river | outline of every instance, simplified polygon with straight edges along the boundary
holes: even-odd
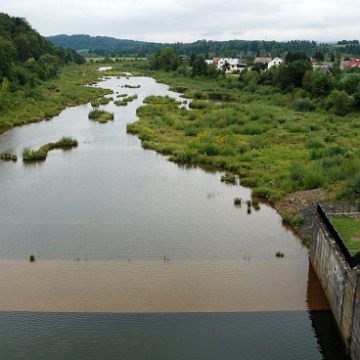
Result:
[[[248,214],[245,201],[251,199],[251,189],[220,182],[221,172],[206,167],[178,165],[168,161],[166,157],[141,148],[140,139],[126,132],[126,124],[136,120],[135,110],[148,95],[168,95],[181,100],[180,95],[169,91],[167,86],[145,77],[111,77],[98,84],[114,91],[114,98],[119,94],[138,95],[138,99],[118,108],[112,102],[102,108],[114,113],[115,119],[103,125],[88,119],[91,104],[69,108],[53,119],[12,129],[0,135],[0,152],[9,151],[19,157],[17,162],[0,162],[1,189],[0,196],[0,358],[50,359],[347,359],[345,348],[318,280],[309,263],[307,250],[290,230],[283,226],[280,216],[268,204],[260,204],[260,210]],[[44,162],[24,163],[21,159],[22,149],[27,146],[37,148],[46,143],[58,141],[63,136],[76,137],[79,147],[65,151],[60,149],[51,151]],[[243,199],[243,206],[234,206],[236,197]],[[275,258],[276,251],[284,252],[284,258]],[[142,86],[134,89],[124,88],[125,84]],[[36,261],[29,263],[29,254],[34,254]]]

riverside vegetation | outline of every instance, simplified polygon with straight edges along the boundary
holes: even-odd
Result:
[[[320,74],[311,74],[308,63],[298,62],[302,72],[301,80],[288,78],[289,84],[271,84],[263,79],[288,75],[287,70],[276,69],[263,75],[255,71],[246,72],[242,75],[227,75],[217,72],[215,77],[208,74],[196,75],[190,67],[179,64],[165,71],[161,68],[152,71],[152,63],[143,61],[124,62],[114,65],[114,69],[131,71],[135,75],[146,75],[154,77],[157,81],[169,84],[174,91],[182,92],[184,97],[194,99],[190,104],[191,110],[179,106],[173,99],[153,97],[145,100],[146,105],[138,108],[137,113],[141,120],[126,126],[129,132],[138,134],[144,147],[169,155],[169,160],[177,162],[206,163],[219,167],[238,176],[242,185],[253,187],[253,196],[264,197],[274,204],[285,196],[299,190],[325,189],[329,198],[356,198],[360,193],[360,159],[360,118],[357,103],[360,90],[359,76],[354,73],[352,91],[348,82],[342,83],[334,77],[330,80]],[[308,84],[305,79],[313,79],[313,85],[318,82],[331,83],[325,93],[317,95],[316,86],[310,91],[305,90],[302,84]]]

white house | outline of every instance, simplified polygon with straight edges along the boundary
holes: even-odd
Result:
[[[217,63],[217,68],[219,69],[223,69],[223,67],[225,64],[226,62],[229,66],[228,69],[226,71],[227,73],[231,73],[235,71],[242,71],[247,65],[243,63],[240,62],[239,59],[225,58],[220,58]]]
[[[274,66],[276,66],[276,67],[283,63],[283,60],[277,57],[273,59],[269,62],[268,63],[268,69],[269,69]]]

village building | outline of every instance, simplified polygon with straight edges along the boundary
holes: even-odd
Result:
[[[267,64],[273,59],[270,57],[255,57],[254,60],[254,64],[260,63]]]
[[[268,66],[267,68],[269,69],[274,66],[277,67],[283,63],[283,60],[281,58],[277,57],[273,59],[269,62],[268,61]]]
[[[358,58],[353,58],[345,67],[344,65],[344,70],[346,70],[353,67],[357,67],[360,68],[360,59]]]
[[[241,63],[239,59],[227,58],[214,58],[211,60],[205,60],[205,61],[208,65],[213,64],[215,64],[218,69],[223,70],[226,64],[226,73],[231,73],[237,71],[241,71],[248,66],[244,63]]]

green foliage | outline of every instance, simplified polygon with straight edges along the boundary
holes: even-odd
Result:
[[[305,146],[310,149],[318,149],[324,147],[323,139],[318,135],[316,133],[310,132],[307,137],[306,139]]]
[[[341,91],[334,89],[329,96],[326,106],[326,108],[331,110],[332,111],[337,115],[342,116],[346,115],[349,112],[350,108],[349,109],[350,101],[349,97],[347,94],[344,90]]]
[[[277,74],[275,78],[275,83],[279,85],[283,90],[301,87],[304,76],[306,72],[312,70],[311,62],[303,60],[297,60],[292,62],[286,66],[284,65],[280,66]]]
[[[24,148],[22,154],[24,163],[25,162],[36,161],[40,161],[45,160],[49,151],[58,148],[66,148],[75,147],[79,144],[77,140],[70,137],[62,137],[58,142],[54,143],[48,143],[42,146],[37,150],[33,150],[28,147]]]
[[[350,197],[356,197],[356,198],[360,197],[360,174],[359,172],[354,175],[354,176],[349,182],[347,188],[347,192]]]
[[[329,95],[333,89],[334,85],[331,81],[329,76],[326,74],[320,74],[312,70],[308,70],[305,74],[302,81],[302,86],[304,90],[311,94],[311,98],[323,98]]]
[[[17,160],[17,156],[8,152],[4,152],[0,154],[0,159],[6,161],[12,161],[16,162]]]
[[[205,61],[205,58],[201,55],[197,55],[195,59],[192,64],[192,75],[193,77],[198,76],[203,76],[207,75],[208,67],[208,66]]]
[[[114,104],[118,106],[125,106],[129,103],[127,102],[131,102],[139,97],[138,96],[138,95],[135,94],[135,95],[127,97],[126,97],[121,100],[114,101]]]
[[[160,50],[156,50],[150,59],[150,68],[155,70],[174,71],[175,71],[180,64],[180,60],[177,54],[175,49],[172,47],[165,47],[164,49]]]
[[[314,111],[316,107],[312,101],[308,98],[303,98],[305,99],[299,98],[294,100],[293,105],[295,111]]]
[[[93,120],[97,120],[100,123],[105,123],[109,120],[113,120],[114,118],[114,114],[106,111],[104,110],[95,109],[88,114],[88,118]]]
[[[236,183],[237,179],[236,175],[230,172],[225,172],[225,174],[221,176],[221,181],[225,182]]]

